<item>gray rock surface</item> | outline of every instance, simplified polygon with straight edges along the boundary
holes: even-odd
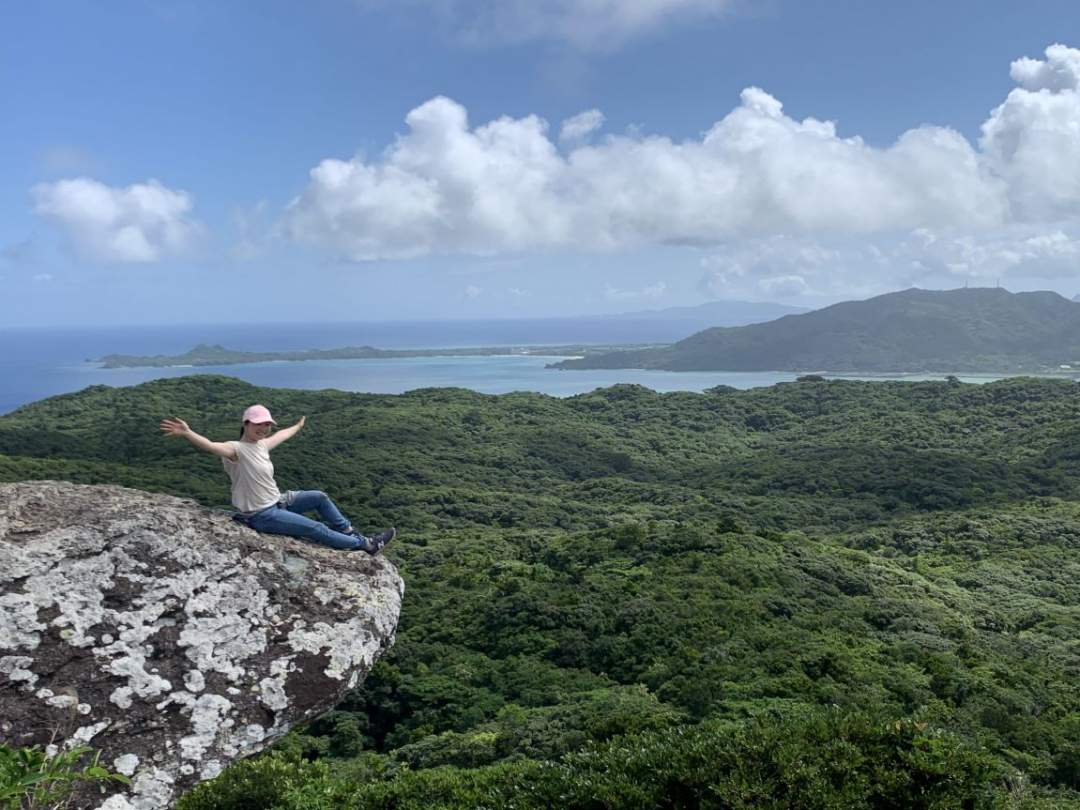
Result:
[[[84,486],[61,482],[0,483],[0,741],[12,745],[91,746],[102,752],[101,764],[132,777],[132,786],[111,786],[109,794],[80,795],[76,805],[111,810],[164,808],[200,780],[211,778],[229,763],[261,750],[293,726],[333,707],[393,642],[404,586],[393,565],[381,557],[332,550],[277,536],[259,534],[189,500],[113,486]]]

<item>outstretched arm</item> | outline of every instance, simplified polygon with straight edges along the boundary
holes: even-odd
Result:
[[[198,448],[225,458],[236,460],[236,452],[230,443],[214,442],[194,432],[185,421],[175,417],[175,419],[163,419],[160,424],[160,428],[165,435],[182,436]]]
[[[273,450],[276,446],[295,435],[305,425],[306,417],[302,416],[298,422],[290,427],[276,432],[270,436],[265,440],[268,451]]]

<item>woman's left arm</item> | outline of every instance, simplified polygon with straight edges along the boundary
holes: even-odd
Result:
[[[265,439],[267,449],[272,450],[281,443],[295,435],[305,425],[306,417],[302,416],[298,422],[290,427],[278,431]]]

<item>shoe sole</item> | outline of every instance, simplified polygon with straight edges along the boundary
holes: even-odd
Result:
[[[378,555],[384,549],[395,539],[397,533],[396,528],[390,528],[391,535],[386,541],[382,543],[376,551],[372,552],[372,556]]]

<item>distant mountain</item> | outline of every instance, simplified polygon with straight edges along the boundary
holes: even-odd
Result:
[[[1080,306],[1053,292],[1011,293],[998,287],[936,291],[913,289],[859,301],[841,303],[808,313],[785,316],[767,323],[703,330],[668,347],[596,354],[555,364],[559,368],[647,368],[673,370],[888,372],[1032,372],[1058,370],[1063,364],[1080,368]]]
[[[808,308],[790,306],[768,302],[726,301],[712,301],[700,305],[692,306],[671,307],[657,310],[647,310],[630,312],[607,316],[610,319],[644,321],[667,321],[700,324],[699,329],[714,327],[739,326],[769,321],[791,314],[798,314],[808,312]]]
[[[437,338],[437,342],[427,342],[421,337],[413,337],[417,323],[382,324],[396,336],[409,332],[409,342],[394,344],[400,348],[430,348],[474,346],[603,344],[609,346],[618,345],[669,344],[713,326],[738,326],[761,322],[789,314],[808,311],[769,302],[714,301],[700,305],[609,314],[596,314],[538,318],[512,318],[484,320],[448,320],[423,324]],[[364,338],[364,342],[382,348],[392,348],[377,335]]]

